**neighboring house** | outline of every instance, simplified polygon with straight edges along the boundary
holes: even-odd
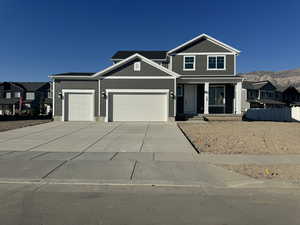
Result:
[[[282,100],[280,92],[278,92],[276,87],[269,81],[265,80],[267,81],[244,81],[242,85],[243,90],[242,91],[242,111],[244,112],[248,110],[250,108],[275,108],[284,106],[285,104]]]
[[[113,65],[101,71],[94,73],[69,73],[55,74],[50,76],[53,82],[54,103],[53,108],[54,119],[65,121],[92,121],[96,120],[113,121],[166,121],[185,116],[211,115],[226,116],[230,115],[241,116],[241,100],[242,78],[236,75],[236,58],[240,51],[203,33],[197,37],[178,46],[168,51],[119,51],[112,56]]]
[[[300,93],[295,87],[291,86],[288,87],[280,90],[281,96],[283,101],[289,105],[300,105]]]
[[[49,82],[2,82],[0,85],[0,115],[14,115],[21,112],[21,111],[25,111],[29,113],[38,114],[46,114],[51,112],[52,100],[52,95],[50,90],[50,86]]]

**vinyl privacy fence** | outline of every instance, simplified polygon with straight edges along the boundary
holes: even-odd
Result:
[[[263,109],[259,108],[248,109],[245,115],[246,118],[250,120],[267,121],[278,121],[285,122],[300,121],[300,107],[298,106],[296,107],[274,108]]]

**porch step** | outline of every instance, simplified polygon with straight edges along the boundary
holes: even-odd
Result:
[[[189,121],[205,121],[205,118],[204,117],[199,115],[194,115],[196,116],[186,116],[186,120]]]

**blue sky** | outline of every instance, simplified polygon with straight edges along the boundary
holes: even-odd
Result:
[[[112,0],[108,1],[70,0],[0,0],[0,81],[47,81],[49,74],[72,71],[85,72],[96,72],[111,64],[110,57],[118,50],[136,49],[151,50],[169,50],[202,33],[206,33],[242,51],[238,59],[238,72],[246,72],[258,70],[281,70],[299,68],[300,34],[300,2],[296,0],[274,1],[254,0],[244,1],[218,0],[210,1],[192,0],[188,1],[164,0],[130,1]]]

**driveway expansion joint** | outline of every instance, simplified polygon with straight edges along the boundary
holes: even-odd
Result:
[[[140,147],[139,152],[143,152],[142,151],[144,145],[145,139],[147,135],[149,128],[150,124],[148,123],[145,131],[144,138],[143,136],[142,142]]]
[[[51,170],[45,175],[41,178],[42,180],[46,178],[51,174],[61,167],[69,161],[67,160],[64,161]]]
[[[51,140],[41,144],[37,145],[25,150],[26,151],[30,151],[36,148],[40,147],[44,145],[46,145],[50,143],[65,137],[75,133],[83,130],[89,128],[89,126],[87,126],[79,129],[66,134],[53,139],[51,139]]]
[[[137,160],[135,160],[135,161],[132,172],[130,176],[130,180],[132,181],[136,167],[137,163]]]
[[[119,152],[118,152],[114,153],[114,155],[109,159],[112,160],[117,156]]]

